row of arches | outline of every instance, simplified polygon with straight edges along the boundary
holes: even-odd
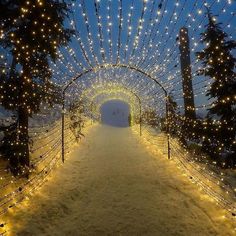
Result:
[[[168,125],[169,121],[169,111],[168,93],[166,88],[154,77],[148,73],[140,69],[130,65],[120,64],[103,64],[86,70],[71,79],[63,88],[63,92],[62,96],[63,98],[62,113],[62,160],[64,163],[64,128],[66,108],[66,104],[71,103],[70,102],[83,99],[87,104],[98,103],[94,112],[97,112],[100,108],[102,104],[107,101],[113,99],[119,99],[129,104],[132,115],[133,118],[135,114],[139,113],[140,133],[141,136],[141,122],[142,104],[148,105],[153,99],[154,103],[157,101],[159,103],[157,105],[164,102],[165,112],[161,115],[165,116],[167,127],[168,158],[170,158],[169,143]],[[114,69],[124,69],[130,72],[134,72],[133,77],[136,78],[136,83],[132,82],[133,89],[130,84],[126,85],[122,82],[123,80],[112,82],[107,82],[106,79],[101,80],[98,82],[94,81],[89,87],[84,81],[85,87],[81,86],[80,82],[84,80],[82,79],[93,73],[95,74],[94,78],[99,80],[101,78],[98,72],[110,70],[108,69],[113,69],[113,77],[114,75]],[[146,88],[146,90],[149,90],[149,96],[145,93],[145,88],[135,87],[139,82],[140,83],[138,75],[142,75],[147,81],[152,82],[152,86]],[[71,92],[67,93],[72,88],[74,87],[78,90],[77,95],[79,97],[76,97],[76,93]],[[157,96],[157,100],[155,97],[152,96]],[[96,72],[98,74],[96,77]]]

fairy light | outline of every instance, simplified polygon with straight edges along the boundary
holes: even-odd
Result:
[[[138,21],[138,28],[137,33],[134,37],[133,48],[131,52],[131,56],[130,54],[131,60],[132,60],[133,55],[134,57],[135,49],[136,51],[138,47],[140,42],[140,38],[142,37],[143,26],[144,22],[144,18],[147,8],[147,1],[143,0],[142,10],[141,13],[140,17]]]
[[[128,14],[128,22],[127,26],[128,24],[127,31],[127,35],[124,51],[124,61],[126,61],[127,53],[128,51],[129,53],[129,47],[130,37],[132,33],[132,21],[134,9],[134,0],[132,0],[132,2],[130,8],[130,12]]]
[[[110,60],[112,63],[113,59],[113,54],[112,49],[113,45],[112,40],[112,12],[111,14],[112,6],[112,0],[108,0],[108,4],[107,8],[108,12],[107,19],[107,28],[109,36],[108,42],[109,44],[109,48]]]
[[[96,19],[97,17],[98,32],[98,36],[100,48],[100,52],[102,56],[102,61],[103,63],[106,62],[105,51],[104,44],[103,46],[104,42],[102,30],[101,18],[102,18],[100,14],[100,5],[99,0],[94,0],[95,11]]]
[[[144,67],[145,64],[148,64],[148,55],[150,54],[150,50],[154,50],[154,43],[158,36],[160,32],[158,28],[161,24],[164,17],[164,14],[167,14],[166,9],[166,5],[167,7],[168,0],[164,1],[161,1],[159,5],[158,6],[157,14],[155,22],[156,24],[153,25],[151,34],[150,35],[147,45],[148,45],[148,49],[146,49],[146,55],[144,59],[142,59],[142,63],[138,65],[141,67]],[[158,49],[156,48],[157,51],[154,53],[158,54],[159,53]]]
[[[230,191],[232,195],[234,195],[233,190],[229,186],[224,184],[223,179],[215,175],[214,172],[209,172],[207,166],[200,166],[197,161],[192,158],[181,148],[176,140],[172,139],[171,144],[174,154],[173,156],[179,167],[186,174],[185,176],[189,178],[189,175],[194,181],[194,183],[198,185],[203,191],[214,199],[223,207],[231,214],[226,216],[234,218],[235,214],[236,207],[234,202],[227,200],[218,187],[219,184],[226,192],[228,195]],[[151,133],[147,126],[143,131],[144,135],[144,139],[156,147],[160,150],[161,148],[159,139],[163,139],[163,136],[160,135],[156,137]],[[186,160],[186,155],[188,156]],[[223,173],[220,174],[223,175]],[[162,152],[163,155],[163,151]]]
[[[154,25],[155,21],[154,12],[155,14],[155,2],[156,1],[152,0],[150,14],[148,21],[149,22],[150,22],[147,27],[147,31],[145,32],[144,37],[142,41],[142,45],[139,47],[140,51],[144,51],[142,57],[142,58],[138,64],[136,64],[139,68],[139,64],[145,56],[146,49],[145,47],[146,39],[150,40],[151,32],[152,34],[152,29]]]

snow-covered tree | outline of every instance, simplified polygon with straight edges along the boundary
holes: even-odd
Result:
[[[6,109],[12,110],[17,112],[17,139],[12,145],[18,145],[18,148],[13,148],[13,154],[10,156],[12,165],[11,169],[15,175],[21,172],[27,173],[30,163],[28,142],[29,144],[28,129],[28,118],[34,113],[39,112],[41,103],[52,103],[57,101],[56,93],[57,89],[51,81],[51,72],[49,62],[51,60],[55,61],[58,55],[57,50],[61,45],[66,45],[70,39],[71,35],[73,31],[64,27],[64,23],[68,12],[68,7],[66,3],[62,1],[46,0],[35,0],[29,1],[11,0],[13,1],[4,0],[0,2],[0,19],[1,29],[0,46],[8,52],[12,62],[9,70],[5,73],[1,75],[0,94],[1,97],[0,102]]]
[[[216,23],[216,19],[208,9],[207,13],[208,17],[208,23],[206,26],[206,30],[201,35],[201,40],[206,45],[204,49],[196,54],[199,61],[202,61],[203,69],[199,71],[199,74],[209,77],[212,82],[210,88],[207,92],[207,96],[214,101],[209,109],[208,116],[209,119],[219,119],[220,123],[214,125],[210,124],[206,130],[206,138],[209,145],[208,148],[214,150],[214,156],[220,156],[224,151],[236,152],[235,146],[236,146],[235,140],[236,130],[236,75],[235,71],[236,61],[231,51],[236,48],[236,41],[230,40],[229,41],[228,36],[222,29],[220,23]],[[214,132],[210,132],[214,130]]]

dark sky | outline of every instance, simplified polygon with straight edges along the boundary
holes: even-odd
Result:
[[[120,63],[134,66],[150,74],[162,84],[168,92],[171,92],[182,110],[183,100],[179,56],[178,33],[181,27],[187,27],[189,31],[192,65],[193,83],[196,105],[200,112],[206,110],[202,106],[210,103],[204,94],[212,81],[207,78],[196,76],[196,71],[202,65],[196,62],[195,53],[204,47],[200,42],[200,33],[204,31],[204,27],[207,23],[206,10],[205,4],[209,7],[214,15],[216,15],[217,21],[222,23],[222,28],[229,34],[229,38],[236,39],[236,21],[235,17],[236,7],[236,0],[95,0],[82,0],[68,1],[71,6],[71,12],[65,25],[76,28],[77,34],[73,36],[71,43],[66,47],[60,49],[60,58],[54,66],[52,63],[54,81],[61,84],[64,84],[86,69],[106,63]],[[84,90],[88,86],[106,81],[122,82],[127,87],[138,93],[146,102],[158,104],[164,99],[163,94],[159,88],[146,77],[136,72],[123,69],[111,69],[107,70],[102,70],[95,73],[89,73],[78,82],[79,86]],[[77,87],[71,90],[72,95],[76,96]],[[119,16],[122,15],[121,22]]]
[[[236,6],[236,1],[222,0],[208,0],[204,1],[200,0],[150,0],[146,1],[146,8],[144,12],[144,0],[104,0],[96,1],[97,5],[96,7],[93,0],[80,0],[75,2],[73,8],[74,16],[70,18],[74,20],[76,28],[79,33],[73,40],[69,48],[73,49],[73,57],[68,53],[68,49],[62,50],[64,67],[60,64],[62,74],[59,79],[69,79],[83,70],[90,67],[88,61],[93,65],[107,63],[116,63],[118,57],[121,63],[134,65],[138,67],[142,70],[152,74],[168,91],[171,92],[181,108],[183,104],[183,100],[179,58],[179,51],[177,38],[180,28],[184,26],[188,28],[189,32],[191,52],[193,81],[195,100],[199,113],[207,109],[201,107],[210,103],[205,96],[206,89],[208,88],[211,81],[207,78],[196,76],[197,69],[201,66],[200,63],[196,63],[195,53],[204,47],[200,42],[200,33],[204,31],[204,27],[207,23],[206,10],[206,5],[210,8],[212,12],[216,17],[218,22],[222,22],[222,28],[229,34],[229,38],[236,39],[236,22],[235,18]],[[155,89],[152,84],[144,82],[147,78],[137,78],[138,73],[130,73],[120,70],[106,72],[107,77],[113,77],[117,80],[121,77],[125,77],[137,86],[135,90],[139,91],[141,87],[145,87],[152,96],[156,96]],[[89,84],[98,83],[98,77],[102,78],[106,77],[103,71],[92,76],[90,74],[83,80],[85,85],[93,76],[94,81]],[[120,26],[120,13],[122,16],[122,23]],[[133,27],[129,36],[129,26]],[[141,20],[143,20],[141,24],[142,28],[138,29]],[[84,50],[88,60],[86,61],[83,50]],[[135,45],[135,37],[139,39]],[[78,61],[83,65],[78,67]],[[68,73],[68,68],[72,68],[69,74]],[[105,48],[103,53],[101,47]],[[119,9],[122,3],[121,12]],[[131,77],[136,77],[133,81]],[[127,46],[127,52],[124,51]],[[140,94],[142,97],[143,90]],[[162,96],[159,100],[163,100]],[[155,102],[159,102],[157,98]],[[105,58],[103,61],[103,54]],[[88,24],[85,23],[86,19]]]

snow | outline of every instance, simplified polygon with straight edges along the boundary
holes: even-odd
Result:
[[[130,113],[130,108],[128,104],[122,101],[118,100],[110,100],[102,105],[100,110],[101,116],[101,121],[104,125],[105,124],[118,127],[125,127],[129,126],[128,117]]]
[[[13,211],[8,214],[10,227],[13,235],[25,236],[32,235],[76,235],[164,235],[220,235],[224,236],[235,235],[232,223],[229,219],[224,218],[225,212],[208,197],[201,192],[198,188],[184,177],[180,170],[176,167],[175,163],[156,153],[129,128],[118,128],[96,124],[85,132],[86,137],[72,151],[64,165],[56,169],[43,187],[29,200],[20,205]]]

